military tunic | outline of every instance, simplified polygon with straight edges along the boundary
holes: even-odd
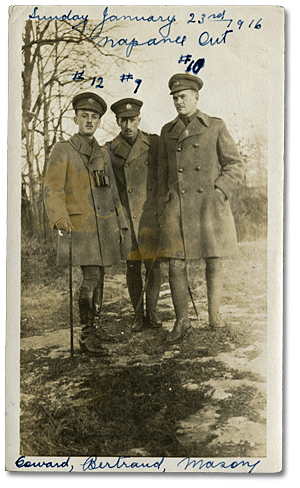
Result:
[[[76,133],[67,141],[58,142],[54,147],[49,160],[44,183],[44,198],[45,206],[50,222],[54,226],[59,219],[69,218],[74,228],[72,232],[73,258],[73,265],[90,266],[106,266],[120,262],[120,228],[126,228],[127,224],[119,197],[109,156],[106,150],[100,147],[94,138],[92,146],[86,138]],[[67,264],[69,255],[68,240],[67,232],[58,233],[58,245],[57,264]],[[93,170],[99,171],[104,170],[109,180],[109,186],[96,187],[94,183]]]
[[[196,114],[186,126],[179,116],[173,121],[167,124],[162,128],[159,147],[158,160],[160,243],[160,253],[162,257],[186,259],[193,259],[213,257],[221,257],[234,254],[237,249],[237,241],[234,221],[228,199],[242,180],[244,175],[243,162],[235,144],[224,123],[221,119],[208,116],[198,110]],[[219,188],[222,192],[215,189]]]
[[[122,258],[125,260],[143,260],[152,259],[156,256],[159,232],[157,206],[157,162],[158,136],[148,134],[139,130],[137,137],[132,147],[120,134],[113,140],[107,143],[106,146],[109,152],[122,205],[127,216],[129,224],[129,229],[125,234],[125,239],[122,246]]]

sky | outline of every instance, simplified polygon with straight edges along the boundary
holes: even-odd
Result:
[[[114,42],[125,38],[127,45],[112,48],[109,41],[106,47],[108,53],[118,53],[126,59],[117,64],[112,65],[109,71],[109,88],[104,75],[104,88],[98,91],[109,106],[118,99],[128,97],[138,98],[144,102],[141,115],[141,129],[153,133],[159,133],[164,124],[175,118],[176,114],[168,86],[168,81],[174,73],[184,73],[190,63],[178,62],[189,54],[192,61],[202,60],[203,67],[194,74],[204,80],[204,85],[200,93],[199,108],[207,114],[223,118],[229,126],[236,125],[242,133],[248,132],[253,125],[260,134],[267,135],[267,127],[270,74],[268,64],[272,41],[280,36],[280,29],[276,32],[276,15],[270,7],[234,7],[190,6],[186,7],[170,6],[155,6],[143,8],[136,6],[99,6],[92,10],[88,7],[73,7],[70,16],[87,16],[99,21],[99,28],[93,32],[88,22],[84,34],[95,36],[98,34],[97,40],[114,36]],[[41,5],[34,15],[44,16],[69,14],[70,7],[52,7],[51,12]],[[162,42],[155,46],[146,43],[152,39],[162,40],[161,34],[172,41]],[[109,110],[102,122],[114,124],[114,116]],[[100,143],[104,143],[106,135],[100,131],[96,134]],[[76,89],[89,88],[90,84],[77,82]],[[119,77],[130,74],[134,77],[130,80],[121,82]],[[134,46],[131,51],[128,45],[134,38],[141,45]],[[95,67],[96,72],[101,74],[102,57]],[[33,15],[34,7],[27,7],[28,15]],[[135,95],[134,91],[137,87],[136,79],[142,80]],[[123,15],[130,16],[134,20],[122,19]],[[149,21],[134,19],[143,17]],[[80,58],[76,69],[80,70]],[[104,45],[105,40],[101,40],[100,45]],[[105,19],[101,32],[101,23]]]

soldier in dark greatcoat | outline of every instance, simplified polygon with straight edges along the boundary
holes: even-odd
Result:
[[[163,127],[160,138],[158,160],[160,243],[160,255],[169,259],[169,276],[171,292],[176,318],[174,328],[166,339],[171,343],[182,339],[185,333],[190,327],[188,316],[188,303],[189,297],[186,266],[188,260],[204,258],[206,262],[206,277],[208,301],[209,323],[211,327],[221,327],[225,325],[219,313],[223,284],[222,257],[234,254],[237,250],[237,242],[235,226],[228,199],[244,176],[243,162],[235,144],[224,123],[221,119],[204,114],[197,109],[198,93],[204,83],[196,76],[185,74],[175,74],[169,81],[169,86],[178,115],[174,120]]]
[[[118,136],[106,145],[110,155],[118,189],[121,201],[129,223],[122,246],[122,257],[126,262],[127,267],[126,276],[129,293],[133,308],[135,312],[135,319],[132,327],[132,331],[140,331],[145,326],[160,327],[162,324],[157,315],[156,310],[160,289],[161,281],[160,264],[157,258],[158,233],[157,194],[157,160],[158,136],[145,133],[138,129],[140,121],[140,109],[143,103],[135,99],[127,98],[118,101],[111,106],[121,131]],[[146,271],[146,317],[144,316],[143,287],[141,268],[142,261],[144,262]]]
[[[62,265],[68,264],[69,255],[68,232],[72,234],[72,258],[73,266],[81,266],[83,273],[83,280],[80,291],[79,305],[82,328],[80,345],[83,352],[102,354],[106,351],[101,344],[110,339],[100,326],[100,313],[103,295],[104,267],[121,262],[120,239],[122,229],[127,227],[127,222],[122,209],[108,152],[99,146],[94,135],[107,108],[106,104],[102,98],[91,90],[79,93],[72,102],[75,113],[75,122],[78,126],[78,132],[67,141],[58,142],[53,148],[47,168],[44,184],[44,202],[50,222],[58,231],[58,245],[57,264]]]

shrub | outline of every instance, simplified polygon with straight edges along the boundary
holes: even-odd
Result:
[[[267,237],[268,213],[268,206],[267,193],[264,188],[256,187],[251,187],[241,186],[230,202],[236,226],[238,241],[240,242],[253,241]]]
[[[24,233],[23,232],[21,244],[21,284],[28,284],[33,282],[38,283],[48,283],[55,276],[60,274],[61,270],[56,265],[56,249],[51,238],[41,239],[36,236],[30,236]]]

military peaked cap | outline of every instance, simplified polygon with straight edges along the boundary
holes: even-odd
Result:
[[[143,103],[142,101],[136,99],[130,98],[127,98],[119,100],[111,105],[111,110],[115,113],[116,117],[132,117],[140,115],[140,108],[142,107]]]
[[[81,109],[82,110],[87,110],[92,111],[98,113],[102,117],[107,110],[107,106],[104,100],[97,94],[90,90],[86,90],[79,93],[75,96],[72,102],[73,108],[75,110]]]
[[[199,78],[197,76],[191,75],[187,73],[180,73],[172,76],[169,81],[168,85],[171,91],[170,94],[172,95],[177,92],[179,91],[186,90],[194,90],[198,92],[202,87],[203,85],[203,81]]]

